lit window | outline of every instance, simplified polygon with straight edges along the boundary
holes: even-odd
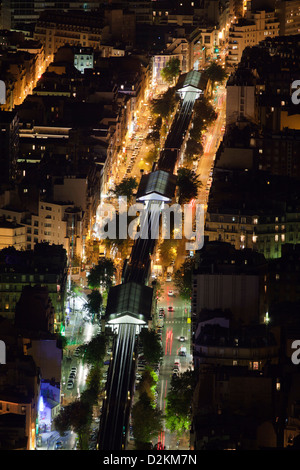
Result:
[[[279,237],[276,233],[275,238],[275,242],[278,242],[279,238]]]

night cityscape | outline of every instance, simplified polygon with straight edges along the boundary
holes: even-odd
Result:
[[[300,0],[95,0],[85,1],[0,0],[0,451],[30,450],[43,451],[95,451],[107,465],[165,464],[194,465],[209,451],[236,454],[240,451],[296,451],[300,449]]]

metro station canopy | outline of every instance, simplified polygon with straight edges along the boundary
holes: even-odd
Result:
[[[106,319],[109,324],[119,324],[124,323],[141,324],[146,324],[151,317],[153,289],[150,287],[133,282],[127,282],[129,283],[122,284],[112,287],[109,291],[106,310]]]
[[[180,78],[182,85],[181,84],[179,80],[177,92],[179,93],[182,99],[186,96],[187,93],[190,93],[203,94],[204,90],[205,84],[203,84],[203,79],[202,73],[196,70],[193,70],[189,72],[184,76],[183,74]]]
[[[161,170],[157,170],[148,174],[144,174],[141,179],[140,184],[136,196],[136,201],[140,202],[149,200],[154,201],[154,200],[158,201],[171,202],[175,192],[176,182],[176,177],[168,172]]]

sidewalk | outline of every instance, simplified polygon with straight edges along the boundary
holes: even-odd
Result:
[[[42,433],[38,436],[41,438],[41,445],[37,446],[36,445],[36,450],[51,450],[51,447],[54,447],[55,442],[59,439],[60,435],[57,431],[51,431],[49,432]]]

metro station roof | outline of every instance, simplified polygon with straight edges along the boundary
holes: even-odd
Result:
[[[174,195],[176,184],[176,177],[168,172],[161,170],[157,170],[148,174],[144,174],[141,179],[139,187],[137,192],[136,199],[137,201],[152,200],[159,200],[167,202],[171,202]]]
[[[146,324],[151,315],[153,288],[133,282],[127,282],[129,283],[122,284],[112,287],[109,291],[105,316],[108,322],[118,324],[123,323]]]
[[[184,90],[188,88],[199,90],[201,91],[200,83],[202,75],[200,71],[194,70],[193,70],[189,72],[184,76],[182,77],[182,81],[184,79],[182,86],[183,87],[180,87],[178,91]]]
[[[198,89],[201,77],[201,73],[195,70],[191,70],[193,71],[188,72],[185,79],[183,87],[184,86],[186,86],[190,85]]]
[[[177,92],[178,92],[182,98],[185,93],[190,92],[197,93],[197,95],[199,95],[203,93],[206,87],[207,81],[204,77],[202,73],[196,70],[193,70],[184,75],[181,76],[178,82]]]

